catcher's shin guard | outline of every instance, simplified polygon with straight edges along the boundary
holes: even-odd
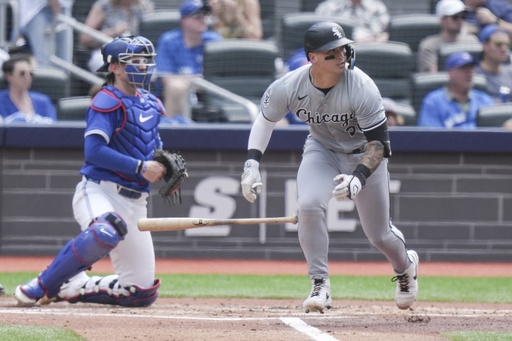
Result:
[[[160,279],[156,279],[152,287],[148,288],[141,288],[137,286],[122,287],[119,283],[117,275],[110,275],[104,277],[94,276],[83,282],[83,278],[78,278],[69,282],[64,284],[58,297],[72,303],[82,302],[87,303],[94,303],[125,306],[130,307],[141,307],[148,306],[155,302],[158,296],[158,289],[161,283]]]
[[[56,296],[59,291],[60,286],[70,278],[91,267],[91,265],[103,258],[124,239],[127,232],[126,225],[122,218],[115,213],[105,213],[94,221],[88,228],[83,231],[75,238],[69,241],[58,254],[50,265],[39,276],[39,280],[48,298],[52,298]]]

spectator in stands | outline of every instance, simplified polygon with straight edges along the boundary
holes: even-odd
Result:
[[[352,38],[356,42],[383,41],[387,41],[389,36],[386,30],[389,24],[390,18],[386,5],[380,0],[328,0],[320,2],[315,10],[315,14],[339,17],[353,20],[355,25]]]
[[[164,105],[169,119],[168,123],[181,124],[192,123],[189,119],[182,116],[189,87],[194,79],[202,76],[203,68],[203,47],[208,42],[222,40],[222,36],[217,33],[207,29],[205,18],[212,10],[200,0],[184,0],[180,8],[181,20],[179,29],[174,29],[166,32],[161,35],[158,42],[156,65],[163,88]]]
[[[503,0],[463,0],[468,10],[468,15],[466,19],[469,31],[476,34],[484,27],[488,25],[495,24],[501,29],[503,29],[512,35],[512,5],[509,1]]]
[[[419,43],[417,58],[418,72],[438,72],[438,54],[441,47],[448,44],[459,43],[479,43],[477,36],[473,34],[466,33],[464,29],[464,19],[467,13],[466,8],[463,2],[459,0],[441,0],[436,6],[436,13],[440,21],[440,33],[426,37]]]
[[[495,100],[496,103],[508,102],[512,101],[510,94],[512,87],[512,64],[510,64],[510,54],[511,38],[508,33],[497,25],[493,24],[487,26],[480,31],[479,38],[483,45],[483,52],[479,63],[475,68],[475,73],[484,75],[486,79],[487,91]]]
[[[292,71],[302,66],[310,63],[307,59],[304,49],[304,48],[300,47],[302,48],[297,49],[293,55],[286,61],[285,66],[285,71],[287,72]]]
[[[259,0],[210,0],[209,3],[212,9],[211,24],[211,29],[223,36],[224,39],[233,38],[262,39],[263,33],[261,17],[261,10]]]
[[[0,114],[5,124],[15,122],[40,123],[50,123],[57,119],[56,110],[48,96],[39,92],[29,91],[32,81],[32,68],[29,58],[24,55],[15,55],[3,63],[2,70],[9,89],[0,90]]]
[[[19,0],[19,16],[20,32],[27,37],[33,54],[37,62],[37,67],[47,67],[51,66],[50,59],[51,36],[49,31],[57,15],[61,14],[70,17],[74,0]],[[73,44],[73,31],[68,25],[61,23],[56,26],[55,45],[55,50],[56,56],[72,64]]]
[[[85,25],[91,28],[99,31],[113,38],[123,36],[137,35],[141,18],[144,13],[153,11],[154,5],[151,0],[96,0],[93,4],[91,9],[85,21]],[[83,46],[92,49],[91,55],[88,63],[88,67],[91,72],[94,72],[103,65],[104,61],[101,53],[101,42],[84,33],[80,33],[79,43]]]
[[[384,109],[387,119],[387,123],[388,127],[391,126],[399,126],[404,124],[404,118],[400,115],[397,112],[397,106],[396,102],[392,99],[387,97],[383,97],[382,100],[383,105]]]
[[[494,105],[494,100],[486,93],[473,88],[473,82],[475,59],[467,52],[456,52],[447,57],[445,68],[449,75],[449,81],[447,86],[430,92],[423,100],[418,121],[418,125],[424,127],[467,128],[476,128],[476,122],[478,111],[481,107]]]

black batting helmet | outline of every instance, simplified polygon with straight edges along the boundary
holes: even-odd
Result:
[[[353,43],[353,41],[347,38],[343,29],[340,25],[334,22],[318,22],[320,23],[313,24],[306,32],[304,36],[304,48],[306,55],[309,61],[309,52],[324,51],[347,45]],[[348,56],[350,59],[350,54]]]

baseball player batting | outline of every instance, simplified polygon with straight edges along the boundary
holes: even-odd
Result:
[[[158,125],[161,115],[165,113],[161,102],[142,87],[149,86],[154,67],[154,48],[151,42],[142,36],[118,38],[102,47],[104,64],[97,72],[108,72],[105,83],[99,93],[95,96],[87,113],[84,148],[85,163],[80,172],[83,177],[76,187],[73,199],[73,212],[82,232],[63,247],[49,266],[37,277],[15,289],[15,297],[20,305],[44,304],[53,301],[65,300],[72,303],[79,302],[99,303],[126,306],[148,306],[157,299],[160,280],[155,278],[155,259],[151,233],[138,231],[137,223],[140,219],[147,218],[147,200],[150,184],[161,179],[166,171],[162,164],[153,160],[153,152],[163,146],[158,134]],[[100,277],[90,277],[84,272],[109,253],[116,274]]]
[[[248,144],[248,158],[245,164],[241,183],[243,194],[248,201],[254,202],[260,189],[261,182],[259,163],[268,144],[275,125],[290,111],[309,125],[310,132],[305,143],[302,160],[297,175],[298,203],[298,233],[299,241],[307,262],[312,289],[303,306],[306,312],[317,310],[321,313],[332,304],[328,266],[329,237],[326,222],[326,210],[331,197],[341,200],[354,200],[358,211],[362,227],[369,241],[386,256],[396,273],[396,304],[401,309],[409,309],[415,300],[418,290],[417,276],[418,256],[415,251],[407,250],[403,235],[390,221],[389,177],[387,165],[391,150],[386,119],[380,93],[374,82],[362,71],[354,66],[355,52],[351,40],[347,39],[341,26],[332,22],[322,22],[311,26],[304,35],[304,48],[310,63],[286,74],[268,87],[261,101],[261,110],[251,129]]]

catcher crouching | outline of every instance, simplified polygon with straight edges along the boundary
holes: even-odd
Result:
[[[107,72],[103,87],[93,99],[87,113],[84,146],[85,162],[80,171],[82,179],[77,185],[73,200],[73,214],[81,229],[81,233],[62,248],[50,265],[35,278],[15,288],[15,297],[19,305],[29,306],[64,300],[71,303],[84,302],[136,307],[150,305],[157,300],[160,280],[155,278],[155,259],[152,237],[149,232],[139,231],[137,224],[139,220],[147,218],[147,201],[151,184],[165,178],[166,183],[160,192],[175,202],[180,201],[180,185],[187,178],[186,165],[181,156],[164,152],[158,131],[159,122],[165,110],[160,100],[145,89],[149,86],[155,63],[155,51],[152,43],[143,36],[117,38],[102,47],[104,64],[97,72]],[[109,255],[116,273],[110,275],[89,277],[86,273],[94,263]]]

